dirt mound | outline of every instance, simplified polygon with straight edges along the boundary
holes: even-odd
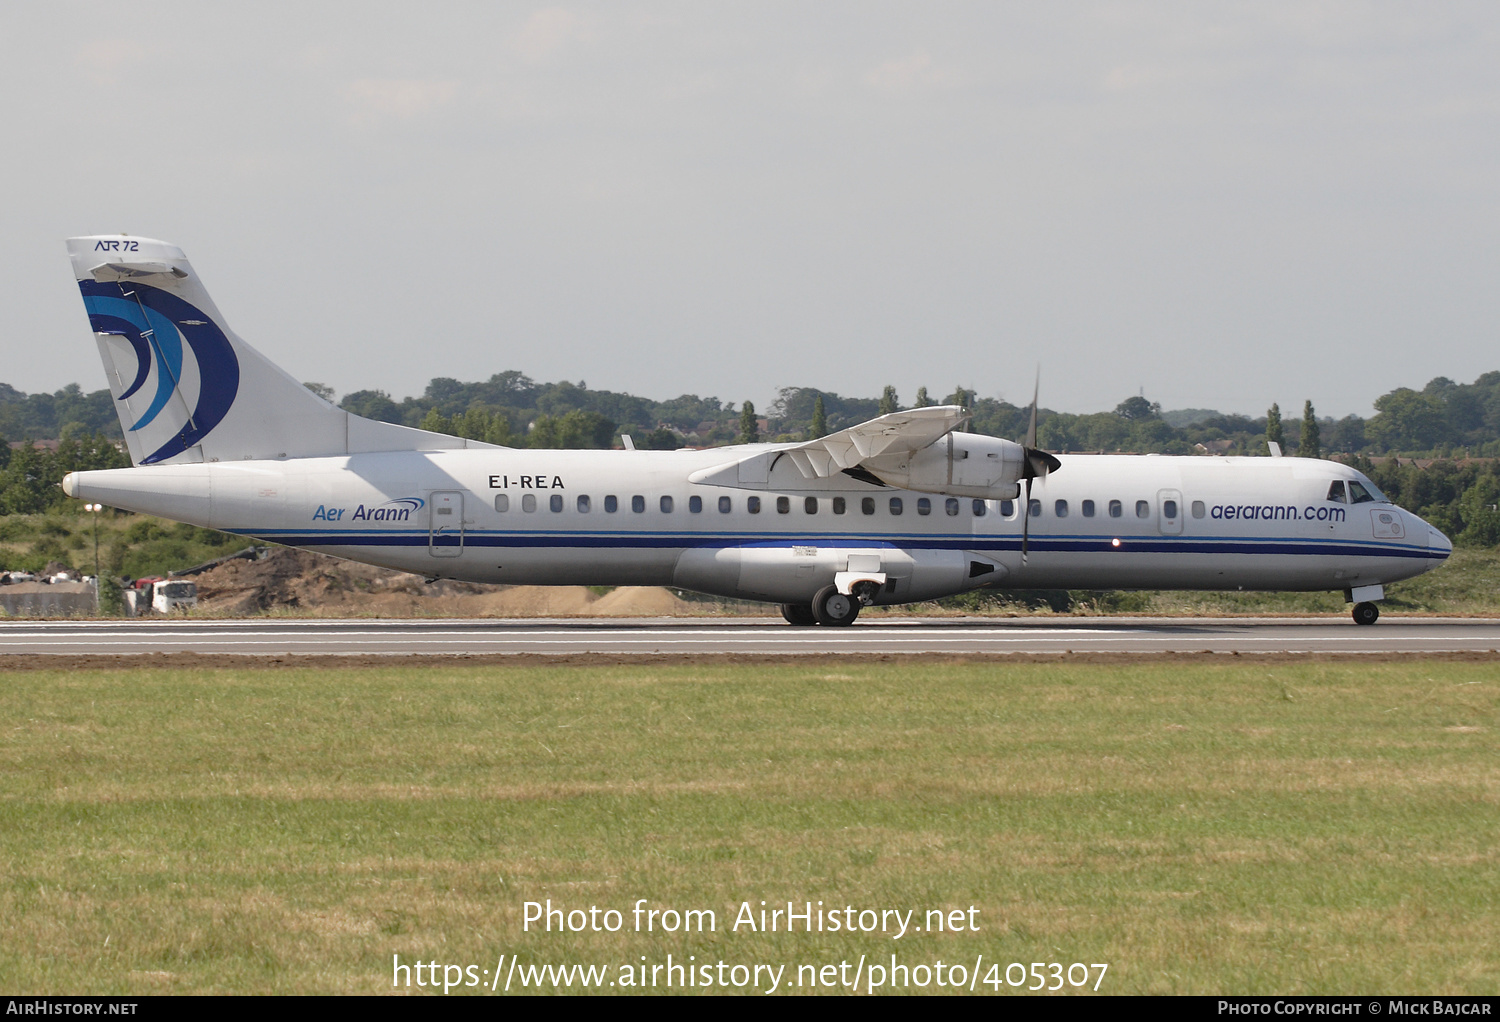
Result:
[[[620,587],[604,595],[592,605],[591,613],[600,616],[679,616],[692,613],[691,605],[680,599],[668,590],[657,587]]]
[[[233,617],[291,611],[331,617],[358,616],[391,617],[435,616],[470,617],[665,616],[693,613],[691,606],[662,588],[619,588],[599,597],[583,586],[500,586],[442,580],[428,584],[419,576],[290,548],[275,548],[262,560],[233,560],[195,576],[201,612]]]
[[[517,586],[492,591],[476,601],[478,612],[485,616],[509,617],[518,616],[573,616],[590,614],[595,597],[586,587],[577,586],[551,587]]]

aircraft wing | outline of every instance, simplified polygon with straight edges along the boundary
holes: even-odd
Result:
[[[782,451],[807,478],[826,478],[884,455],[910,454],[925,449],[967,421],[971,415],[959,405],[925,407],[890,413],[866,422]]]
[[[825,481],[842,472],[868,483],[949,495],[989,499],[1013,499],[1018,493],[1018,482],[1026,471],[1024,447],[1001,438],[952,432],[971,416],[960,406],[932,406],[888,414],[819,439],[796,444],[740,448],[741,456],[733,461],[689,474],[692,483],[765,489],[772,485],[772,471],[783,458],[790,462],[804,481],[802,486],[783,476],[776,485],[782,488],[826,488]]]

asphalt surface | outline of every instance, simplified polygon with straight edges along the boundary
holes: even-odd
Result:
[[[187,653],[251,656],[300,655],[448,655],[711,654],[794,655],[839,653],[979,655],[1057,653],[1309,653],[1328,654],[1491,653],[1500,650],[1500,620],[1387,617],[1367,628],[1346,619],[1316,618],[1153,619],[1117,618],[873,618],[846,628],[796,628],[768,618],[655,619],[104,621],[0,621],[0,654],[70,656]]]

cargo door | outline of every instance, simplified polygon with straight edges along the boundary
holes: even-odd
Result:
[[[1158,491],[1158,521],[1160,533],[1164,535],[1181,535],[1183,531],[1183,516],[1184,512],[1180,490],[1167,489]]]

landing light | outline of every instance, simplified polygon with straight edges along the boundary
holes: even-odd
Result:
[[[1117,548],[1121,547],[1121,541],[1119,538],[1115,538],[1111,540],[1112,547]]]

